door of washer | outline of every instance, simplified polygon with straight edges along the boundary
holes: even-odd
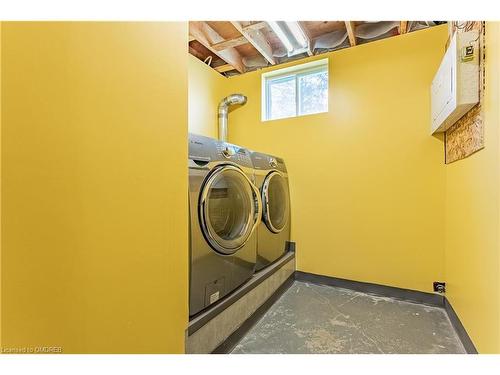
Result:
[[[213,170],[207,179],[200,194],[199,211],[200,222],[203,234],[210,245],[217,253],[224,255],[233,255],[245,245],[259,223],[262,210],[262,206],[257,189],[241,169],[233,165],[221,165]]]
[[[192,207],[191,215],[198,218],[197,223],[191,223],[190,278],[190,316],[194,315],[230,293],[241,285],[253,275],[256,265],[256,227],[261,223],[262,207],[260,193],[243,169],[233,164],[220,164],[212,169],[203,179],[198,187],[191,186],[198,191],[196,202],[191,201]]]

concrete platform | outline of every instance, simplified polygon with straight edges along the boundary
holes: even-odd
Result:
[[[264,270],[257,273],[250,280],[224,300],[231,300],[227,307],[224,301],[202,313],[196,318],[190,321],[186,335],[186,354],[203,354],[210,353],[223,343],[273,295],[295,272],[295,253],[288,253],[278,261]]]
[[[340,288],[295,281],[291,288],[287,290],[262,318],[243,338],[231,353],[392,353],[466,353],[443,308],[408,302],[386,297],[382,297]]]

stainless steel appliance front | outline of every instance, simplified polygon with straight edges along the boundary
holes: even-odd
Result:
[[[253,275],[256,263],[256,229],[261,220],[262,208],[260,193],[254,184],[254,177],[250,154],[246,149],[209,138],[191,134],[189,138],[189,194],[190,216],[190,301],[189,308],[191,317],[208,306],[216,302],[234,290]]]
[[[257,230],[257,264],[256,269],[259,270],[264,268],[278,259],[285,254],[287,247],[287,242],[290,241],[290,200],[287,170],[283,159],[269,155],[257,152],[252,152],[252,159],[256,181],[256,185],[260,189],[263,207],[263,219]]]

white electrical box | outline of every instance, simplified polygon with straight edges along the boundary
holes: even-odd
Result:
[[[455,32],[452,38],[438,70],[432,82],[431,91],[431,133],[444,132],[470,110],[473,106],[479,102],[479,32],[476,30],[466,32]]]

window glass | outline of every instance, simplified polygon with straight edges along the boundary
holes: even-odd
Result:
[[[270,105],[270,118],[275,119],[294,116],[296,112],[296,92],[295,75],[290,77],[288,77],[270,81],[269,85]]]
[[[329,88],[328,63],[328,59],[325,59],[292,67],[286,68],[263,74],[263,97],[262,106],[263,120],[273,120],[283,118],[319,113],[328,111],[328,94]]]
[[[299,103],[299,114],[301,115],[324,112],[327,110],[328,104],[328,74],[325,70],[320,72],[304,75],[298,77],[299,81],[300,102]]]
[[[251,226],[251,221],[253,205],[252,193],[248,184],[241,174],[232,170],[228,170],[220,173],[210,187],[208,198],[207,210],[208,222],[214,233],[221,239],[226,241],[241,240],[246,240],[245,236]]]

